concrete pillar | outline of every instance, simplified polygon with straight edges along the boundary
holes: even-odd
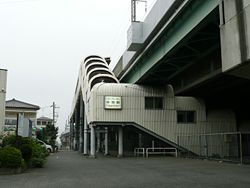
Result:
[[[152,145],[153,151],[154,153],[155,144],[154,140],[152,140]]]
[[[108,127],[105,127],[105,151],[104,155],[108,155],[109,154],[108,145]]]
[[[76,130],[75,134],[76,132],[75,137],[75,150],[77,151],[79,148],[79,121],[78,110],[76,106],[75,115],[75,126]]]
[[[74,132],[73,139],[73,150],[76,150],[76,125],[77,124],[73,123]]]
[[[80,127],[80,135],[79,148],[79,152],[83,153],[83,101],[80,96],[80,125],[79,123]]]
[[[74,134],[74,126],[71,118],[70,120],[70,149],[73,150],[73,146]]]
[[[95,157],[95,150],[96,152],[95,143],[95,128],[92,124],[91,126],[91,144],[90,153],[91,157]]]
[[[142,146],[142,134],[139,133],[138,136],[139,142],[140,143],[138,144],[140,149]]]
[[[101,142],[101,137],[99,129],[100,130],[99,128],[96,133],[97,139],[97,150],[95,151],[100,152]]]
[[[80,123],[79,136],[80,134],[79,141],[79,146],[78,150],[81,154],[82,152],[83,141],[82,132],[83,130],[81,125]]]
[[[122,157],[123,155],[123,127],[121,127],[123,126],[119,127],[118,132],[118,157]]]
[[[84,116],[84,143],[83,141],[84,145],[83,155],[84,153],[84,155],[88,155],[88,127],[86,113],[85,111]]]

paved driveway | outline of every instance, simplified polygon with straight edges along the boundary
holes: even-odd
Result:
[[[204,188],[209,187],[214,188],[218,187],[225,188],[235,187],[246,188],[250,188],[250,166],[244,165],[221,163],[210,161],[205,161],[170,157],[145,159],[141,158],[102,158],[92,159],[86,158],[76,152],[70,151],[61,151],[50,156],[47,163],[44,168],[30,170],[22,174],[14,175],[8,175],[0,176],[0,188],[62,188],[66,187],[75,188],[81,187],[88,188],[96,187],[101,188],[123,188],[127,187],[142,188],[154,188],[158,187],[167,188],[183,187],[184,188],[191,187],[193,188],[200,187]]]

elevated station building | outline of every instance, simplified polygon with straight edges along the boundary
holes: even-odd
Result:
[[[134,148],[159,147],[176,147],[180,153],[188,152],[200,156],[232,159],[238,157],[242,161],[244,156],[250,156],[250,113],[249,109],[250,101],[250,65],[249,36],[250,0],[206,0],[202,1],[190,0],[175,0],[171,1],[157,0],[144,22],[132,22],[128,32],[128,38],[127,49],[117,63],[113,71],[109,70],[107,61],[103,58],[95,55],[89,56],[82,60],[72,106],[71,118],[71,148],[79,151],[86,155],[96,156],[96,152],[113,153],[119,156],[132,153]]]

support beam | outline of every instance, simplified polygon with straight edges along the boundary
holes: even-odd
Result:
[[[80,123],[79,133],[80,137],[79,135],[79,146],[78,150],[81,154],[83,151],[83,147],[82,149],[83,143],[83,134],[82,133],[83,129]]]
[[[80,136],[79,151],[81,153],[83,153],[83,101],[81,97],[80,98]]]
[[[84,155],[88,155],[88,129],[87,118],[85,110],[84,109],[85,114],[84,112],[84,149],[83,153]]]
[[[90,153],[91,157],[95,157],[95,153],[96,155],[95,150],[96,152],[95,143],[95,128],[93,124],[91,126],[91,144]]]
[[[73,146],[74,134],[74,128],[73,121],[74,120],[70,119],[70,149],[73,150]]]
[[[104,155],[109,155],[108,141],[108,127],[105,127],[105,151]]]
[[[122,126],[118,128],[118,157],[122,157],[123,155],[123,127]]]
[[[76,108],[75,113],[75,126],[76,130],[75,139],[75,144],[74,148],[75,146],[74,150],[76,151],[79,150],[79,136],[80,132],[79,127],[80,129],[79,124],[79,116],[78,112],[79,114],[78,108]]]
[[[138,137],[139,143],[138,144],[140,149],[142,146],[142,134],[140,133],[138,133]]]
[[[101,134],[99,128],[97,132],[96,131],[97,141],[97,150],[95,151],[100,152],[101,142]]]

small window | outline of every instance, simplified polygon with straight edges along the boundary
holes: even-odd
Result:
[[[145,97],[145,109],[163,109],[163,97]]]
[[[161,97],[155,97],[154,100],[154,105],[155,109],[163,109],[163,98]]]
[[[17,124],[17,120],[15,119],[5,119],[5,125],[16,125]]]
[[[154,107],[153,102],[153,97],[145,97],[145,109],[153,109],[153,105]]]
[[[196,112],[194,111],[177,111],[177,123],[195,123],[196,121]]]

